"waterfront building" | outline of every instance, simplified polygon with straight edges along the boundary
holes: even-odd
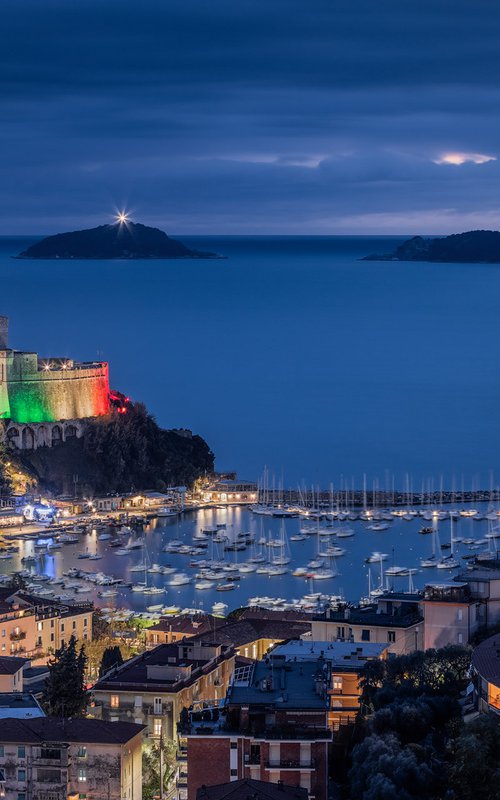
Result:
[[[488,563],[483,562],[469,563],[467,570],[462,572],[456,576],[455,581],[468,583],[472,597],[480,603],[478,614],[481,626],[491,626],[500,623],[500,558]]]
[[[348,642],[337,642],[319,641],[303,638],[278,645],[273,651],[273,658],[283,657],[288,662],[317,661],[321,657],[328,665],[330,674],[328,720],[329,727],[336,732],[341,726],[353,723],[359,710],[361,693],[360,680],[362,671],[368,660],[388,658],[388,644],[364,643],[360,645],[354,645]]]
[[[311,639],[331,642],[340,641],[363,644],[372,643],[387,645],[388,652],[399,655],[409,653],[423,648],[424,638],[424,618],[420,603],[423,596],[418,593],[401,593],[392,592],[382,595],[375,603],[364,606],[352,606],[345,604],[327,609],[324,613],[313,617]]]
[[[218,643],[212,636],[210,642],[199,639],[186,639],[178,643],[161,645],[129,660],[119,667],[111,670],[98,680],[93,689],[93,699],[90,711],[92,716],[116,722],[126,719],[133,719],[148,726],[148,736],[173,739],[176,734],[176,725],[183,709],[194,705],[216,704],[224,698],[234,670],[235,655],[233,646]]]
[[[181,732],[186,748],[186,761],[179,788],[179,797],[194,800],[201,786],[249,779],[305,788],[310,798],[325,800],[327,795],[328,765],[328,747],[332,737],[327,721],[330,674],[328,663],[323,659],[311,662],[287,662],[283,659],[270,656],[264,660],[241,667],[236,672],[223,708],[214,708],[211,719],[199,720],[194,712]]]
[[[108,364],[104,362],[78,362],[71,359],[57,357],[42,359],[34,352],[26,352],[10,349],[8,338],[8,319],[0,315],[0,421],[0,436],[13,449],[35,449],[41,446],[52,446],[83,434],[85,420],[107,414],[110,409],[110,398]]]
[[[472,657],[472,671],[478,710],[484,713],[490,712],[500,715],[500,634],[497,633],[484,641],[475,648]]]
[[[92,621],[93,603],[82,603],[78,605],[67,605],[54,600],[33,596],[21,590],[0,589],[0,656],[9,655],[20,655],[32,658],[55,651],[63,644],[67,644],[72,635],[82,642],[92,640]]]
[[[258,499],[258,488],[256,483],[239,479],[220,479],[212,485],[202,488],[200,492],[200,499],[205,503],[214,503],[222,505],[242,505],[255,503]]]
[[[114,724],[92,719],[65,719],[46,717],[23,719],[10,717],[2,720],[0,727],[0,795],[8,800],[28,799],[47,800],[142,800],[142,748],[143,726],[128,722]]]

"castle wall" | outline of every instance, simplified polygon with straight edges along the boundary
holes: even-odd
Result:
[[[8,418],[10,415],[10,409],[7,378],[7,351],[2,351],[0,348],[0,419]]]
[[[98,366],[94,365],[87,367],[81,365],[67,370],[27,372],[20,373],[16,369],[8,381],[8,396],[10,408],[10,418],[17,423],[29,423],[52,422],[59,420],[72,420],[105,415],[109,409],[109,389],[108,366],[103,363]]]
[[[8,318],[4,316],[0,316],[0,350],[4,350],[8,349]]]

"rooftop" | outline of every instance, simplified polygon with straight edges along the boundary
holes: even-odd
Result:
[[[365,665],[367,660],[380,658],[387,649],[388,644],[367,643],[355,644],[348,642],[335,642],[299,639],[274,647],[273,656],[283,656],[287,661],[305,661],[316,660],[322,656],[334,668],[357,671]]]
[[[28,663],[28,659],[18,657],[10,656],[0,656],[0,675],[12,675],[18,672],[24,665]]]
[[[44,717],[45,715],[39,704],[35,698],[31,693],[15,692],[10,693],[0,693],[0,711],[1,727],[3,728],[4,722],[6,718],[26,719]]]
[[[325,662],[320,659],[303,662],[287,662],[274,656],[256,663],[253,669],[249,670],[246,684],[243,680],[230,686],[227,699],[228,705],[254,705],[277,706],[281,710],[299,709],[326,710],[326,686],[329,670]]]
[[[93,719],[65,719],[53,717],[39,717],[32,719],[21,719],[9,718],[3,719],[0,728],[0,742],[4,743],[73,742],[78,743],[125,744],[145,729],[144,725],[126,722],[109,722]]]
[[[484,641],[474,649],[472,657],[472,665],[481,676],[489,683],[493,684],[500,689],[500,634],[497,633]]]
[[[493,567],[491,568],[481,565],[470,564],[468,569],[455,576],[457,581],[463,581],[468,582],[478,580],[500,580],[500,568]]]
[[[287,800],[307,800],[308,790],[304,788],[288,786],[282,783],[278,784],[252,779],[243,779],[207,787],[203,785],[197,791],[196,800],[250,800]]]
[[[95,683],[94,690],[114,689],[152,691],[177,691],[182,687],[190,685],[203,674],[207,674],[223,661],[233,656],[233,648],[211,642],[197,641],[193,638],[178,642],[160,645],[125,662],[122,666],[113,669]]]
[[[423,618],[422,614],[417,610],[410,612],[402,609],[400,613],[390,613],[382,612],[377,609],[377,605],[362,606],[346,607],[338,610],[328,609],[325,614],[315,616],[313,619],[318,620],[356,624],[397,628],[407,628],[422,622]]]

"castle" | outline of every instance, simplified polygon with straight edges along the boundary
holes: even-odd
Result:
[[[9,349],[8,336],[8,318],[0,316],[0,439],[14,449],[35,449],[41,446],[52,446],[73,437],[81,437],[88,418],[106,415],[110,410],[112,403],[109,387],[108,366],[107,362],[77,362],[64,358],[40,359],[36,353]]]

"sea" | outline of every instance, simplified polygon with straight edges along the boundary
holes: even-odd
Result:
[[[0,313],[11,317],[11,346],[49,356],[109,360],[112,387],[147,405],[162,427],[190,429],[204,437],[213,450],[218,471],[235,471],[244,480],[258,480],[266,468],[268,484],[312,491],[315,487],[422,490],[491,488],[500,484],[500,374],[498,348],[500,333],[500,265],[380,262],[359,260],[369,253],[391,251],[408,237],[178,236],[190,247],[226,255],[221,260],[119,261],[27,261],[12,258],[40,237],[4,237],[0,239]],[[412,562],[427,538],[408,534],[413,523],[397,522],[388,534],[360,532],[346,541],[349,553],[341,561],[341,575],[329,589],[355,599],[368,588],[363,558],[375,548],[402,562]],[[242,597],[270,593],[271,578],[249,575],[228,595]],[[294,597],[305,590],[291,578],[275,578],[273,593]],[[159,526],[151,532],[150,559],[157,562],[165,533]],[[175,590],[184,605],[214,600],[201,598],[189,586]],[[70,564],[70,546],[53,556],[56,570]],[[118,559],[111,552],[91,566],[108,571]],[[243,509],[233,523],[245,530],[252,523]],[[310,539],[295,546],[307,557],[315,545]],[[129,600],[144,605],[144,597]]]
[[[188,246],[227,255],[225,260],[119,261],[24,261],[11,258],[40,237],[0,238],[0,312],[11,317],[11,343],[14,348],[38,351],[43,356],[62,356],[85,360],[100,358],[110,362],[111,386],[146,404],[161,426],[190,429],[206,438],[215,454],[218,471],[236,471],[243,480],[257,480],[266,466],[271,484],[293,487],[361,486],[365,475],[368,488],[427,486],[470,489],[500,484],[500,369],[498,351],[500,332],[500,265],[375,262],[359,260],[368,253],[392,251],[405,237],[180,237]]]

